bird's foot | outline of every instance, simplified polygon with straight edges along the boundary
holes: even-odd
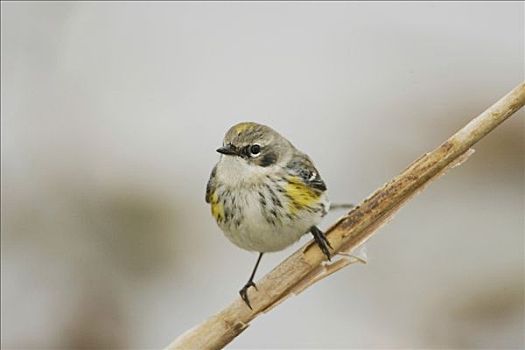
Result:
[[[311,227],[311,232],[314,237],[314,239],[316,243],[327,258],[330,262],[331,260],[331,256],[330,249],[333,249],[323,232],[320,229],[315,226]]]
[[[243,300],[249,308],[253,310],[250,303],[247,292],[250,287],[254,287],[257,291],[257,287],[255,283],[251,280],[247,282],[239,292],[240,295]]]

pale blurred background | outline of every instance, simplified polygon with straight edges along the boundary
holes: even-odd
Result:
[[[229,303],[246,280],[257,256],[232,246],[215,224],[204,201],[205,186],[224,133],[233,123],[249,120],[271,125],[312,156],[326,181],[332,201],[360,201],[426,151],[433,148],[524,79],[524,2],[426,3],[170,3],[164,2],[62,3],[2,2],[2,91],[1,344],[4,349],[55,348],[162,348],[179,334]],[[368,264],[349,267],[264,315],[228,347],[235,349],[274,348],[524,348],[524,113],[520,112],[477,145],[475,155],[412,201],[368,243]],[[264,257],[258,278],[300,246],[296,245],[286,251]],[[334,221],[340,213],[331,213],[323,227]]]

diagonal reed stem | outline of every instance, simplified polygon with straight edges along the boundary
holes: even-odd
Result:
[[[525,83],[521,83],[506,95],[458,131],[437,148],[417,159],[400,174],[376,191],[328,229],[327,236],[334,250],[338,252],[349,252],[358,247],[374,234],[401,206],[433,179],[468,157],[470,147],[480,140],[525,104]],[[262,312],[267,312],[289,296],[299,292],[350,263],[349,259],[344,257],[330,265],[323,264],[324,256],[317,246],[309,242],[277,266],[257,283],[258,291],[251,290],[250,299],[254,310],[250,310],[239,297],[221,311],[180,336],[169,345],[167,349],[220,349],[229,343],[244,330],[248,327],[249,323]]]

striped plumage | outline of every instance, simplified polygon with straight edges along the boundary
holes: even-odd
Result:
[[[326,187],[318,172],[309,158],[286,141],[289,145],[288,152],[279,152],[279,156],[275,163],[264,167],[246,162],[244,158],[227,155],[221,156],[221,160],[213,170],[207,187],[206,201],[210,203],[212,214],[227,237],[236,245],[247,250],[262,252],[270,252],[282,250],[299,239],[303,234],[308,233],[311,227],[318,224],[327,211],[329,204],[325,193]],[[263,128],[276,134],[272,129],[250,122],[250,127],[241,129],[256,137],[251,143],[257,142],[261,143],[259,129]]]
[[[316,227],[328,210],[329,204],[326,194],[326,186],[309,157],[295,148],[291,143],[271,128],[255,123],[241,123],[234,126],[226,133],[223,144],[217,151],[222,154],[220,160],[212,171],[206,190],[206,201],[211,204],[211,212],[219,226],[230,241],[241,248],[260,253],[259,259],[250,279],[241,291],[241,295],[248,305],[247,290],[253,283],[253,276],[263,253],[282,250],[297,241],[302,235],[311,232],[325,254],[329,257],[329,244],[321,231]]]

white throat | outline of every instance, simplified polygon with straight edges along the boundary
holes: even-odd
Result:
[[[268,175],[272,171],[272,167],[263,168],[254,164],[250,164],[243,159],[235,156],[221,155],[221,158],[217,166],[216,176],[218,180],[228,186],[238,186],[244,184],[248,185],[258,180],[260,177]]]

